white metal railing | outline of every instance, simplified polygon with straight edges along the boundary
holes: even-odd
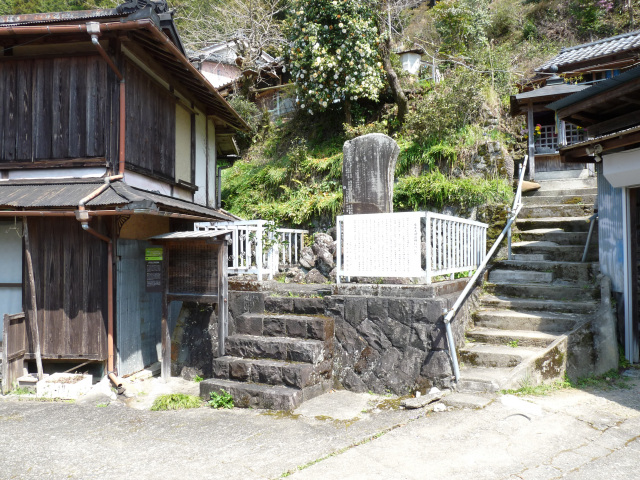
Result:
[[[475,273],[469,281],[450,310],[446,314],[444,318],[448,347],[449,345],[450,358],[455,376],[456,382],[460,380],[460,374],[455,345],[452,331],[450,323],[466,300],[469,294],[491,259],[496,252],[504,237],[508,235],[508,258],[511,259],[511,227],[522,207],[522,185],[524,178],[524,174],[528,161],[528,156],[525,156],[521,168],[513,206],[509,214],[506,225],[494,243],[491,249],[485,256]]]
[[[427,212],[391,213],[337,216],[337,284],[343,277],[360,276],[391,277],[423,277],[429,284],[435,276],[448,275],[473,270],[478,266],[486,250],[486,224],[456,217]],[[422,240],[425,246],[423,251]]]
[[[228,273],[233,274],[256,274],[259,282],[266,274],[270,280],[277,273],[280,265],[285,266],[297,264],[301,250],[304,245],[304,235],[309,234],[307,230],[297,229],[275,228],[274,222],[262,220],[240,220],[242,221],[220,222],[213,223],[207,222],[196,222],[193,227],[197,231],[220,230],[230,230],[232,238],[229,250],[229,256]]]

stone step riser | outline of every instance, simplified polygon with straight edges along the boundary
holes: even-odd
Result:
[[[552,218],[548,219],[542,218],[526,218],[520,215],[519,214],[516,224],[519,231],[534,230],[534,229],[549,228],[561,229],[567,232],[588,232],[590,224],[584,220],[584,216],[578,219],[564,220]]]
[[[589,263],[564,263],[534,262],[500,261],[495,266],[502,270],[493,270],[496,271],[508,271],[513,273],[515,278],[520,278],[515,276],[516,273],[536,273],[545,274],[553,280],[564,280],[583,283],[591,282],[598,272],[597,264]],[[501,277],[494,277],[490,274],[489,280],[506,284],[505,280],[494,280]],[[545,283],[542,281],[533,281],[530,283]],[[532,275],[531,278],[536,278]]]
[[[553,273],[521,270],[494,269],[489,273],[489,281],[494,283],[517,284],[529,283],[542,284],[547,284],[553,281]]]
[[[525,317],[515,316],[511,317],[502,315],[493,315],[488,311],[477,313],[474,317],[475,325],[479,327],[507,330],[535,331],[549,333],[561,333],[569,331],[575,326],[576,321],[568,319],[560,319],[540,317]]]
[[[298,389],[236,382],[220,379],[209,379],[200,383],[200,396],[205,400],[209,400],[211,392],[228,392],[234,398],[234,406],[244,408],[259,408],[276,410],[291,411],[298,407],[301,403],[328,391],[331,387],[331,382],[327,381],[302,389]]]
[[[496,354],[485,352],[478,352],[461,349],[459,353],[460,361],[466,364],[475,366],[496,368],[507,367],[516,367],[523,359],[517,354],[512,355],[502,354]]]
[[[230,356],[249,358],[258,358],[307,363],[316,364],[324,360],[329,354],[322,342],[310,340],[302,340],[265,337],[257,337],[249,336],[234,335],[227,337],[226,350],[226,354]]]
[[[548,195],[539,195],[526,198],[523,202],[527,206],[563,205],[585,205],[594,204],[598,194],[573,194],[553,195],[552,192],[544,192]]]
[[[273,385],[281,385],[301,389],[317,384],[331,377],[331,365],[329,361],[321,362],[317,365],[281,362],[266,362],[258,360],[224,357],[220,357],[213,360],[213,374],[214,378]]]
[[[526,231],[519,232],[520,241],[540,241],[553,242],[561,246],[581,246],[583,249],[588,236],[588,231],[584,232],[551,232],[539,233]],[[598,242],[598,237],[597,228],[594,229],[590,243],[591,246],[597,246]]]
[[[499,386],[495,385],[488,381],[466,379],[462,378],[457,384],[456,391],[464,393],[491,393],[495,392],[499,390]]]
[[[516,334],[515,333],[502,335],[489,334],[482,332],[467,331],[466,338],[478,342],[494,345],[507,345],[511,346],[511,342],[517,342],[514,348],[519,346],[526,347],[546,347],[553,341],[552,339],[534,338]]]
[[[511,260],[518,261],[543,261],[547,260],[547,256],[543,254],[531,253],[512,253]]]
[[[265,297],[264,303],[265,307],[265,312],[269,313],[280,314],[309,315],[321,315],[325,314],[325,306],[323,298],[287,297],[274,296],[272,297]]]
[[[314,317],[287,315],[273,315],[245,314],[238,318],[235,323],[235,333],[245,335],[263,336],[272,337],[280,337],[284,336],[288,337],[323,341],[332,338],[334,333],[334,319],[327,317]]]
[[[541,285],[485,284],[484,289],[489,293],[496,295],[502,295],[511,297],[541,299],[565,301],[573,301],[592,300],[599,299],[600,293],[598,289],[592,288],[571,287],[556,285],[547,286]]]
[[[525,245],[513,245],[511,251],[520,254],[536,254],[545,255],[547,260],[559,262],[581,262],[584,251],[584,246],[561,246],[557,247],[549,246]],[[597,245],[590,245],[586,258],[587,262],[594,262],[598,261],[599,253]]]
[[[581,302],[537,302],[534,300],[528,301],[524,298],[523,301],[500,301],[481,299],[479,305],[484,310],[501,310],[510,309],[516,311],[532,311],[547,312],[566,313],[587,314],[592,313],[598,309],[598,304],[585,303]]]
[[[523,200],[525,203],[536,197],[559,196],[574,196],[597,195],[597,187],[564,188],[561,186],[557,186],[560,188],[543,188],[533,191],[523,193]]]
[[[518,217],[522,219],[542,218],[553,217],[572,217],[589,216],[593,214],[593,204],[588,205],[557,205],[535,206],[523,206]]]

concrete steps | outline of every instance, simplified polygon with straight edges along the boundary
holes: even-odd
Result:
[[[333,318],[305,315],[264,313],[260,314],[245,314],[235,319],[234,332],[226,338],[226,355],[213,360],[213,378],[200,383],[200,393],[205,399],[214,391],[225,390],[232,395],[236,406],[288,410],[295,409],[304,401],[328,391],[331,387],[334,327]],[[303,298],[312,302],[298,302],[298,308],[308,313],[317,303],[314,298]],[[286,311],[297,310],[293,303],[275,301],[269,307],[275,310],[279,304]]]
[[[495,262],[485,284],[478,311],[473,315],[473,325],[466,333],[467,343],[459,352],[462,367],[458,390],[476,392],[519,388],[525,384],[535,384],[561,379],[565,372],[569,336],[583,325],[598,309],[599,290],[593,282],[599,271],[597,260],[597,235],[592,236],[587,262],[581,263],[589,225],[584,218],[592,214],[597,189],[594,179],[564,179],[559,181],[540,182],[542,188],[523,197],[524,204],[516,224],[515,234],[519,236],[519,241],[512,243],[512,259]]]

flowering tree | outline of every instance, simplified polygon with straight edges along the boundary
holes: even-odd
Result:
[[[290,62],[292,75],[298,87],[298,100],[301,107],[311,113],[322,111],[332,104],[344,102],[347,113],[347,122],[351,121],[349,116],[350,101],[361,98],[376,99],[384,84],[383,77],[384,71],[378,48],[380,41],[375,15],[365,2],[354,0],[292,0],[292,19],[289,26],[288,35],[291,42]]]

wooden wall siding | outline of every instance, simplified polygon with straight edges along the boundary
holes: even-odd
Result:
[[[107,117],[110,111],[107,107],[111,100],[107,64],[98,56],[82,56],[73,58],[3,60],[0,65],[0,162],[25,161],[74,158],[105,157],[109,133],[107,126],[111,124]]]
[[[5,394],[14,388],[18,380],[23,374],[24,359],[26,351],[26,323],[24,313],[10,315],[4,315],[3,330],[5,340],[2,345],[2,375],[3,379],[2,384],[2,393]]]
[[[126,95],[126,163],[173,181],[175,169],[175,99],[149,76],[130,61],[125,61]]]
[[[107,356],[106,340],[107,294],[106,276],[107,272],[105,243],[82,230],[76,219],[45,218],[29,219],[30,246],[32,252],[38,309],[38,324],[43,358],[74,358],[104,360]],[[32,312],[28,284],[23,294],[28,315]],[[106,231],[100,221],[92,220],[92,226],[99,230]],[[34,353],[33,342],[29,338],[29,353]]]
[[[145,248],[154,246],[148,242],[144,241],[118,239],[117,244],[117,259],[116,318],[118,371],[118,375],[128,375],[136,372],[158,361],[158,347],[161,341],[161,334],[162,294],[146,292],[145,283]]]

